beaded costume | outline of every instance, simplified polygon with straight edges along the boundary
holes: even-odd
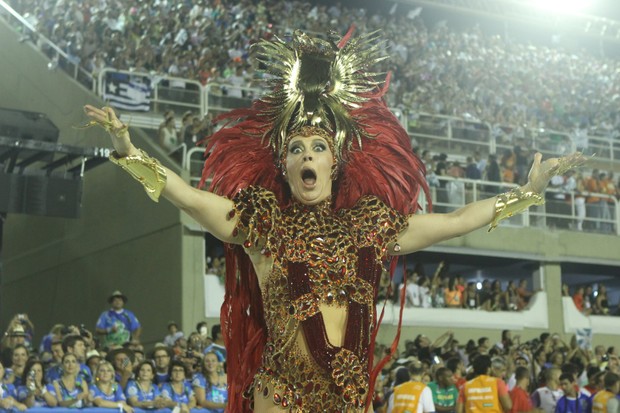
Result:
[[[423,165],[412,151],[408,135],[382,99],[387,89],[368,69],[385,58],[380,55],[381,45],[375,33],[352,39],[350,30],[342,39],[320,40],[296,32],[291,42],[279,40],[259,42],[259,57],[271,75],[271,92],[245,109],[238,109],[217,118],[229,123],[206,139],[206,159],[201,185],[210,180],[210,191],[234,200],[234,208],[228,217],[239,219],[234,236],[243,238],[243,245],[226,245],[226,293],[221,315],[222,332],[226,343],[229,396],[227,411],[237,413],[252,411],[253,397],[268,397],[274,405],[296,412],[364,412],[371,403],[375,379],[390,355],[377,363],[373,360],[374,344],[381,317],[375,314],[377,289],[384,264],[395,264],[386,249],[407,226],[407,217],[418,209],[417,199],[421,189],[428,193]],[[331,200],[315,206],[304,205],[293,199],[284,175],[283,162],[291,136],[319,136],[327,140],[334,157]],[[329,342],[320,306],[341,307],[346,313],[342,347],[335,347]],[[253,261],[274,262],[263,280],[258,280]],[[391,345],[394,352],[399,334]]]
[[[363,411],[369,385],[369,354],[370,333],[375,323],[376,290],[382,270],[388,243],[395,241],[396,237],[406,225],[406,218],[374,197],[364,197],[352,208],[333,212],[329,200],[313,207],[297,203],[281,211],[273,194],[261,188],[251,187],[240,192],[234,199],[239,229],[248,234],[245,248],[259,248],[262,254],[273,258],[272,271],[261,287],[268,336],[262,362],[253,382],[253,387],[276,404],[294,411],[313,412]],[[343,347],[334,347],[328,342],[319,304],[346,307],[348,314]],[[301,332],[311,354],[306,353],[298,344],[297,337]]]

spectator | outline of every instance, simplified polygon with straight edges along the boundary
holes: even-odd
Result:
[[[63,350],[63,354],[74,354],[79,364],[79,370],[78,375],[89,385],[92,381],[92,376],[90,368],[85,364],[86,360],[86,354],[87,350],[85,338],[80,335],[70,334],[64,338],[62,346]],[[57,375],[60,376],[61,372]]]
[[[139,363],[136,369],[135,380],[130,380],[127,385],[125,391],[127,398],[128,404],[136,408],[145,409],[159,409],[164,407],[165,402],[160,393],[159,387],[154,383],[155,373],[154,368],[150,361],[144,361]]]
[[[102,358],[100,354],[97,350],[91,350],[87,352],[86,357],[86,365],[90,370],[91,372],[95,371],[97,367],[100,363],[102,360]]]
[[[219,362],[225,362],[227,354],[226,349],[221,331],[221,326],[218,324],[212,326],[211,332],[213,343],[204,349],[204,354],[209,352],[213,352],[217,354]]]
[[[427,384],[431,390],[436,412],[440,412],[451,413],[455,411],[456,406],[456,402],[458,398],[458,390],[454,383],[453,374],[447,367],[439,367],[435,373],[436,380]]]
[[[48,334],[44,336],[39,347],[39,353],[48,352],[52,352],[51,346],[53,342],[62,340],[62,332],[65,327],[63,324],[55,324],[50,330]]]
[[[546,413],[554,413],[558,400],[563,396],[563,392],[560,387],[559,379],[561,374],[561,369],[557,367],[550,367],[544,371],[545,385],[535,390],[532,394],[532,401],[534,406],[541,409]]]
[[[209,409],[209,413],[223,413],[228,399],[227,382],[227,377],[223,370],[222,363],[219,362],[217,354],[210,352],[205,355],[201,365],[201,371],[195,375],[192,384],[196,396],[197,406]]]
[[[164,150],[169,153],[173,151],[179,144],[179,140],[178,133],[176,129],[174,117],[170,117],[165,120],[164,126],[159,131],[159,143]]]
[[[28,407],[16,400],[16,390],[13,384],[2,384],[0,387],[0,408],[5,409],[8,411],[14,409],[21,411],[25,411]],[[5,376],[5,372],[4,366],[0,362],[0,378]]]
[[[26,365],[22,379],[23,384],[16,389],[18,401],[29,408],[36,407],[46,407],[54,405],[54,400],[52,395],[47,390],[44,380],[44,370],[43,363],[37,360],[31,359]]]
[[[169,374],[170,380],[169,382],[163,384],[161,388],[161,395],[165,400],[164,406],[170,408],[179,407],[181,413],[187,413],[196,406],[196,400],[194,392],[189,383],[187,382],[188,374],[186,366],[181,362],[177,360],[173,360],[170,364]]]
[[[168,335],[164,338],[163,342],[166,346],[171,347],[173,347],[177,339],[184,336],[184,333],[178,329],[178,325],[174,321],[170,321],[167,326],[168,330]]]
[[[515,375],[516,385],[510,392],[510,396],[512,403],[512,408],[509,413],[526,413],[535,412],[528,392],[530,384],[530,373],[527,367],[520,366],[515,369]]]
[[[560,386],[564,394],[558,401],[556,406],[555,413],[566,413],[587,412],[591,411],[590,401],[588,397],[580,392],[574,376],[569,373],[563,373],[560,377]]]
[[[609,372],[604,375],[604,390],[600,390],[593,398],[592,403],[592,413],[609,413],[618,412],[620,408],[619,402],[617,396],[620,392],[620,378],[616,373]]]
[[[155,375],[154,382],[161,387],[165,383],[169,381],[169,368],[171,360],[171,354],[169,350],[164,346],[158,347],[157,346],[153,352],[152,358],[155,363]]]
[[[19,345],[26,346],[26,333],[22,325],[14,320],[9,323],[9,326],[2,339],[2,361],[3,365],[12,365],[13,349]]]
[[[410,375],[410,380],[394,387],[394,391],[389,399],[387,413],[406,412],[430,413],[435,411],[432,392],[430,388],[422,382],[422,377],[424,373],[423,365],[418,361],[412,364],[409,369]]]
[[[94,407],[111,408],[118,409],[126,413],[133,413],[134,409],[126,403],[126,398],[122,388],[114,379],[114,368],[109,362],[103,361],[98,367],[95,373],[96,380],[90,386],[90,398]]]
[[[119,348],[113,350],[106,355],[106,359],[113,367],[115,371],[114,377],[114,381],[118,383],[124,389],[129,381],[133,378],[133,365],[135,357],[132,351],[127,348]]]
[[[510,411],[512,407],[512,402],[509,396],[506,384],[500,379],[490,376],[491,366],[491,357],[484,355],[480,355],[473,360],[473,379],[467,382],[460,391],[457,406],[457,413],[471,413],[479,411]]]
[[[29,355],[28,349],[22,344],[18,344],[13,348],[12,357],[12,363],[10,368],[6,369],[6,376],[4,382],[8,383],[13,384],[16,388],[22,385],[22,379],[24,371]]]
[[[108,303],[111,304],[111,308],[100,315],[96,325],[96,332],[102,336],[102,346],[109,348],[118,347],[131,340],[139,342],[142,329],[140,323],[134,314],[130,311],[124,308],[128,300],[124,294],[117,290],[112,293],[108,299]]]
[[[456,277],[449,278],[449,283],[448,287],[444,291],[444,295],[446,307],[451,308],[462,308],[463,305],[462,300],[462,295],[456,285],[457,281]]]
[[[50,384],[48,390],[55,399],[56,406],[63,407],[70,407],[79,408],[84,407],[87,402],[89,394],[87,383],[78,375],[79,371],[79,364],[77,359],[74,354],[67,353],[63,356],[62,363],[62,376]],[[56,407],[54,406],[50,404],[51,407]]]
[[[51,346],[52,354],[52,360],[49,367],[46,369],[45,376],[45,380],[48,384],[59,378],[61,369],[62,359],[64,355],[63,346],[63,341],[54,341]]]

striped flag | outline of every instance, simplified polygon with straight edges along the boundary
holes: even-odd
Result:
[[[129,111],[150,111],[150,97],[151,93],[150,82],[148,78],[140,76],[132,76],[115,73],[110,73],[105,80],[103,98],[113,107]]]

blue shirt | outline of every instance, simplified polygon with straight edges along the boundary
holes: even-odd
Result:
[[[140,328],[140,323],[136,317],[131,311],[124,309],[120,312],[111,309],[101,314],[96,324],[96,328],[108,331],[108,332],[104,338],[104,342],[103,344],[108,346],[113,345],[119,346],[129,341],[133,332]],[[113,327],[116,327],[116,331],[112,331]]]
[[[128,382],[125,391],[126,397],[129,398],[136,397],[138,402],[148,401],[152,401],[160,396],[160,391],[156,384],[152,384],[149,389],[142,389],[136,381],[132,380]]]
[[[16,397],[16,390],[14,385],[12,384],[6,384],[2,383],[1,385],[0,383],[0,399],[5,399],[9,397],[17,398]]]
[[[16,392],[17,394],[16,399],[21,403],[25,403],[26,400],[30,393],[29,388],[25,385],[17,387]],[[47,404],[45,400],[42,396],[37,396],[35,395],[34,399],[34,403],[33,407],[47,407]]]
[[[205,399],[212,402],[217,403],[226,403],[228,399],[227,385],[220,386],[207,383],[206,379],[203,374],[199,373],[194,376],[192,383],[192,386],[195,388],[199,387],[205,390]],[[221,408],[222,409],[204,409],[209,413],[223,413],[225,409]]]
[[[66,388],[63,382],[59,379],[55,381],[47,387],[49,392],[58,399],[60,396],[60,400],[64,401],[67,400],[76,399],[79,394],[82,393],[82,388],[83,380],[79,375],[76,379],[76,381],[74,389],[70,390]],[[83,407],[83,400],[80,401],[70,406],[70,407],[77,408]],[[56,388],[55,384],[57,384],[60,391],[60,395],[56,391]]]
[[[45,374],[45,382],[51,383],[61,378],[63,373],[62,366],[61,364],[57,364],[48,369]],[[90,369],[86,364],[80,363],[80,368],[78,373],[78,377],[79,377],[88,384],[92,384],[92,375]]]
[[[556,404],[555,413],[586,413],[591,411],[590,398],[580,393],[577,398],[574,398],[566,396],[561,397]]]
[[[187,381],[184,381],[183,386],[183,390],[181,394],[177,394],[172,387],[170,383],[164,383],[161,388],[161,396],[165,398],[173,401],[177,403],[188,404],[190,400],[194,395],[193,389]]]
[[[105,401],[118,402],[125,401],[126,399],[125,395],[122,390],[121,386],[117,383],[113,383],[112,390],[111,394],[107,394],[100,389],[99,387],[94,384],[89,385],[89,389],[90,395],[93,400],[99,398]]]

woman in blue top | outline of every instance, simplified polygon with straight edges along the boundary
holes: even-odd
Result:
[[[72,353],[65,353],[62,359],[62,376],[53,382],[51,386],[48,386],[48,391],[55,397],[56,406],[62,407],[79,408],[84,407],[88,400],[88,384],[78,375],[80,366],[76,356]]]
[[[179,406],[181,413],[189,413],[190,409],[196,407],[196,399],[191,386],[187,381],[188,372],[186,366],[181,362],[177,360],[173,360],[170,364],[169,370],[170,380],[169,382],[162,385],[161,392],[162,397],[166,400],[165,407],[172,408]]]
[[[196,396],[198,406],[206,408],[209,413],[223,413],[228,399],[227,376],[224,372],[221,364],[216,353],[212,352],[208,352],[204,357],[201,372],[196,375],[192,383]]]
[[[24,404],[29,408],[34,407],[42,407],[55,406],[55,399],[53,395],[47,391],[46,385],[43,380],[44,376],[44,368],[42,362],[38,360],[30,360],[26,364],[22,378],[22,382],[26,384],[20,386],[16,389],[18,401]]]
[[[0,361],[0,409],[5,410],[9,410],[13,409],[23,411],[27,409],[25,405],[17,401],[15,397],[16,393],[15,387],[11,384],[5,384],[3,381],[5,374],[5,368]]]
[[[114,369],[111,363],[105,361],[100,363],[97,369],[94,383],[90,385],[90,398],[94,407],[113,408],[120,409],[126,413],[133,413],[134,409],[126,403],[126,398],[120,385],[114,379]]]
[[[130,380],[127,385],[125,390],[125,394],[127,398],[128,404],[134,407],[144,409],[163,408],[165,404],[165,400],[161,397],[159,387],[153,383],[154,375],[154,368],[150,361],[140,362],[135,370],[135,380]]]

